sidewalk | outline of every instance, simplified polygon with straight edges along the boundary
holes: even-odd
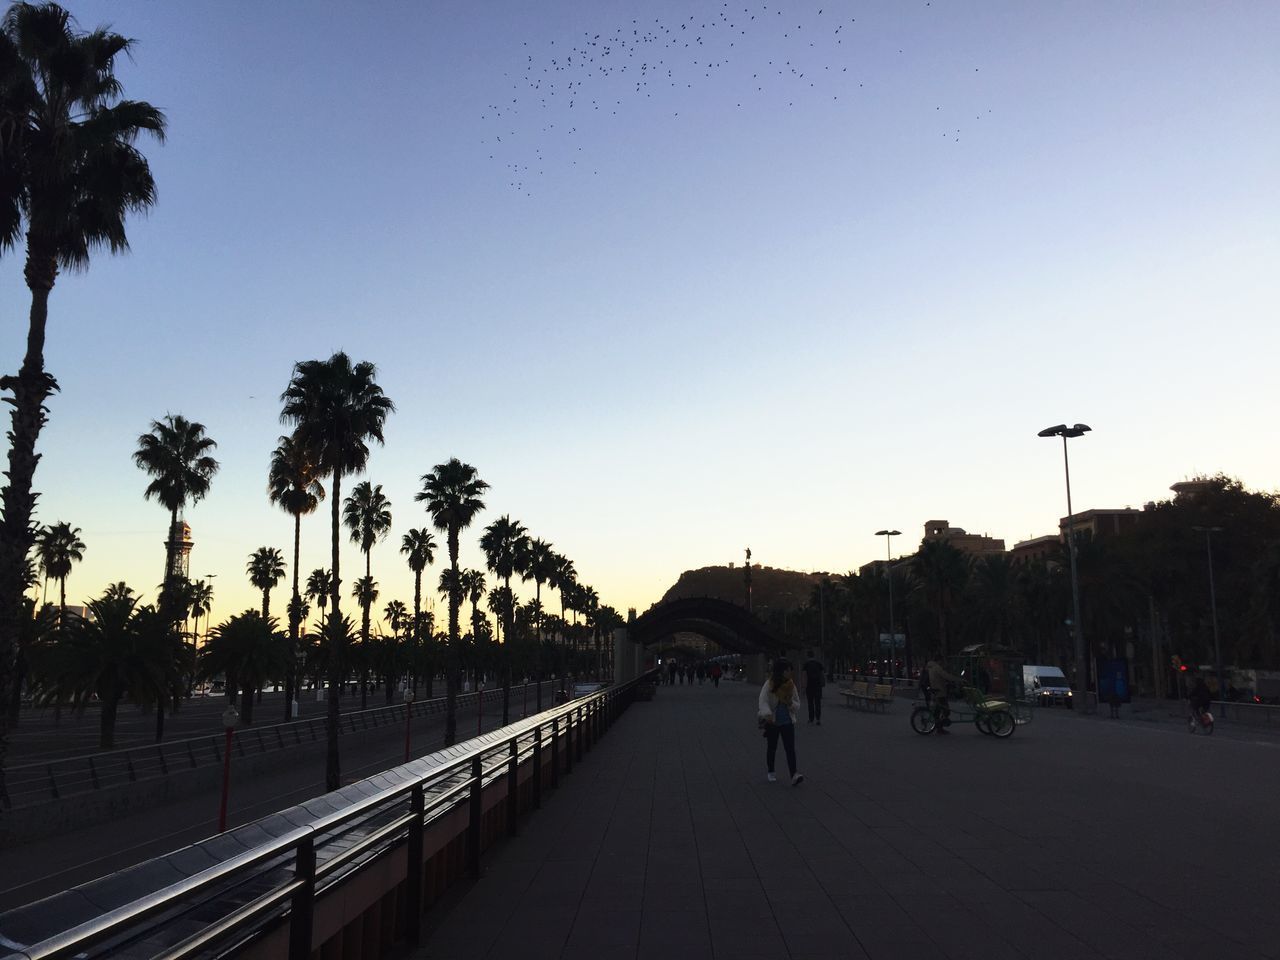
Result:
[[[1280,787],[1275,754],[1268,745],[1171,735],[1151,724],[1098,724],[1046,710],[1006,742],[957,724],[951,737],[919,737],[908,729],[909,703],[897,702],[882,716],[829,703],[822,727],[801,725],[796,736],[804,785],[764,782],[764,743],[753,724],[755,689],[742,684],[661,687],[653,703],[636,703],[512,840],[489,856],[482,879],[428,915],[429,933],[417,960],[476,958],[752,958],[930,960],[1280,956],[1280,919],[1271,900],[1271,865],[1280,835],[1271,800]]]

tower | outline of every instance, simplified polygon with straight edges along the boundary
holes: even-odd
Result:
[[[189,580],[189,560],[192,547],[191,528],[182,519],[175,521],[171,528],[169,538],[165,545],[168,562],[165,578],[166,583],[173,579]]]

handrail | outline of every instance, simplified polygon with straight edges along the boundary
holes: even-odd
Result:
[[[130,929],[186,900],[208,893],[236,876],[247,883],[254,868],[293,854],[298,862],[289,877],[211,924],[219,937],[237,933],[247,934],[246,923],[257,922],[260,911],[270,913],[299,889],[305,851],[311,858],[307,890],[314,901],[316,878],[333,874],[370,850],[388,849],[402,841],[406,825],[414,830],[415,813],[406,813],[378,827],[371,835],[317,866],[312,852],[317,839],[415,796],[417,792],[444,785],[468,767],[478,768],[481,783],[501,767],[508,767],[508,776],[516,769],[509,766],[513,742],[518,756],[521,739],[531,736],[536,740],[553,725],[567,752],[574,750],[574,731],[582,743],[583,725],[598,722],[600,710],[622,700],[649,677],[644,675],[627,683],[605,689],[516,722],[497,732],[482,735],[456,749],[453,758],[354,801],[342,808],[118,908],[31,945],[17,947],[11,957],[44,960],[83,955],[108,939],[127,934],[134,942],[157,931]],[[475,785],[475,774],[470,772],[461,784],[451,784],[427,807],[418,804],[423,822],[433,819],[432,813],[446,803],[455,808],[468,802],[465,796]],[[162,957],[180,960],[209,945],[210,937],[199,935],[163,948]],[[502,761],[486,768],[484,758],[503,750]],[[422,766],[430,757],[401,766],[401,770]],[[245,910],[269,902],[272,908]],[[346,881],[339,877],[325,889]]]
[[[155,779],[183,771],[220,764],[224,734],[217,732],[176,740],[8,766],[9,795],[13,808],[99,791],[121,783]],[[244,739],[251,736],[261,741],[255,755],[297,746],[300,738],[309,734],[312,742],[319,742],[316,734],[328,723],[327,715],[236,729],[237,749],[243,750]],[[339,714],[339,723],[368,730],[372,719],[375,727],[401,721],[406,704],[397,702]],[[414,718],[424,718],[445,709],[446,696],[409,703]],[[458,694],[458,706],[472,707],[481,696],[486,705],[500,698],[501,687]],[[531,684],[511,687],[513,694]],[[553,686],[556,681],[540,681]]]

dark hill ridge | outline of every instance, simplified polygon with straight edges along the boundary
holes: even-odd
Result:
[[[753,609],[793,609],[808,604],[810,595],[821,575],[764,566],[752,565],[751,570]],[[734,566],[710,566],[683,572],[673,586],[666,591],[660,602],[689,597],[711,597],[738,604],[745,604],[744,567]]]

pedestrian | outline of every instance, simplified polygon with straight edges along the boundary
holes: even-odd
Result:
[[[718,688],[718,687],[722,673],[721,665],[717,662],[713,662],[710,668],[710,677],[714,687]]]
[[[695,667],[691,662],[685,668],[687,683],[692,686],[694,681]]]
[[[676,681],[677,664],[675,660],[671,659],[668,663],[668,685],[675,685]]]
[[[705,663],[700,661],[696,667],[696,673],[698,684],[699,686],[703,685],[706,675],[706,668]]]
[[[807,659],[802,666],[805,677],[805,691],[808,713],[808,723],[821,725],[822,701],[822,694],[825,683],[825,668],[821,661],[816,659],[812,650],[807,652]]]
[[[762,686],[758,699],[758,718],[764,729],[766,742],[767,782],[777,782],[774,770],[778,740],[782,740],[793,787],[804,781],[804,776],[797,771],[795,740],[795,724],[800,704],[799,693],[791,673],[791,663],[785,658],[779,657],[773,661],[771,674]]]

